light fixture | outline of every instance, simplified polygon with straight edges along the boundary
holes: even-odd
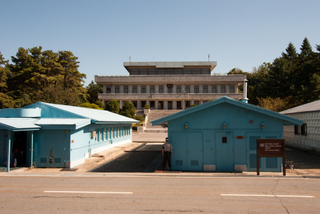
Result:
[[[227,124],[226,123],[222,123],[222,128],[225,129],[226,129]]]
[[[265,123],[261,123],[261,129],[264,129],[265,127]]]
[[[187,121],[184,125],[186,130],[187,128],[188,130],[188,125]]]

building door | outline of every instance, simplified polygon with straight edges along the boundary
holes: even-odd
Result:
[[[216,136],[215,140],[216,148],[216,163],[217,163],[216,167],[217,171],[234,171],[234,166],[233,143],[233,133],[228,132],[225,132],[221,133],[217,133]]]
[[[159,104],[158,109],[161,109],[162,111],[163,107],[163,101],[159,101],[159,102],[158,106]]]
[[[201,132],[176,132],[171,134],[171,142],[173,146],[173,155],[171,160],[172,164],[172,169],[174,170],[203,171],[203,140]]]

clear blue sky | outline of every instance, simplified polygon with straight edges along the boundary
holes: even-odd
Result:
[[[146,0],[142,1],[138,0],[47,0],[0,0],[0,51],[7,60],[17,53],[19,47],[30,48],[37,46],[42,46],[44,50],[52,50],[56,52],[60,50],[72,51],[79,59],[80,63],[79,72],[87,74],[86,85],[94,79],[94,75],[128,75],[123,65],[123,61],[129,61],[129,54],[133,61],[207,61],[210,53],[212,61],[217,61],[217,66],[212,72],[224,74],[234,68],[238,68],[251,73],[254,67],[258,67],[264,62],[271,62],[285,50],[291,41],[299,52],[304,37],[308,38],[315,52],[315,44],[320,45],[320,0],[270,0],[266,1],[258,0],[220,0]]]

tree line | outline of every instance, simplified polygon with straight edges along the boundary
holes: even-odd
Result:
[[[314,52],[307,38],[305,38],[302,43],[299,54],[291,41],[283,53],[272,62],[264,63],[257,68],[254,68],[252,72],[243,72],[242,70],[235,68],[230,71],[229,74],[246,74],[248,81],[248,93],[249,103],[261,106],[262,107],[279,112],[293,107],[320,99],[320,45],[316,45],[316,51]]]
[[[125,103],[123,109],[119,109],[116,101],[108,102],[104,107],[97,94],[102,93],[102,87],[96,84],[92,81],[87,87],[82,86],[87,75],[79,72],[79,63],[78,58],[70,51],[62,51],[54,52],[51,50],[43,50],[40,46],[27,49],[23,48],[19,48],[15,56],[11,56],[11,63],[5,59],[0,51],[0,109],[5,108],[19,108],[40,101],[44,102],[109,110],[127,116],[134,118],[134,107],[132,103]],[[320,45],[316,45],[315,53],[306,37],[302,43],[299,54],[291,42],[281,55],[272,62],[264,63],[257,68],[254,68],[252,72],[245,72],[237,68],[232,69],[228,74],[246,74],[249,83],[248,92],[249,102],[274,111],[281,111],[299,105],[320,99]]]
[[[19,48],[15,56],[11,57],[12,64],[5,60],[0,51],[0,109],[5,108],[19,108],[33,103],[39,101],[51,103],[98,108],[103,108],[101,100],[98,100],[98,93],[102,91],[101,87],[91,82],[87,87],[83,87],[84,80],[86,75],[78,71],[79,63],[78,59],[71,51],[62,51],[54,52],[51,50],[43,50],[40,46],[29,49]]]

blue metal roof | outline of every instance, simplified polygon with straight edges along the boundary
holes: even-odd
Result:
[[[76,130],[85,126],[89,125],[91,122],[91,120],[89,119],[79,119],[71,118],[73,119],[57,118],[45,118],[38,120],[36,123],[36,125],[38,125],[45,129],[61,129],[62,126],[68,129],[71,129]]]
[[[162,118],[152,121],[151,120],[152,125],[156,125],[159,124],[190,114],[200,111],[204,109],[218,105],[222,103],[226,103],[250,110],[256,112],[272,117],[279,119],[284,121],[284,125],[300,125],[304,122],[303,121],[292,117],[275,112],[267,109],[263,108],[247,103],[230,98],[226,96],[217,99],[194,107]]]
[[[93,123],[100,124],[125,124],[138,123],[139,121],[111,112],[104,110],[91,109],[87,108],[71,106],[58,104],[54,104],[41,102],[36,103],[26,107],[32,107],[36,106],[41,108],[41,107],[45,106],[50,107],[54,109],[58,109],[67,113],[69,113],[63,118],[68,118],[68,115],[69,115],[69,118],[86,118],[91,119],[92,124]],[[48,116],[48,118],[54,118],[54,116]]]
[[[42,128],[39,126],[34,124],[40,119],[24,118],[0,118],[0,129],[4,129],[12,131],[28,131],[39,130]]]

